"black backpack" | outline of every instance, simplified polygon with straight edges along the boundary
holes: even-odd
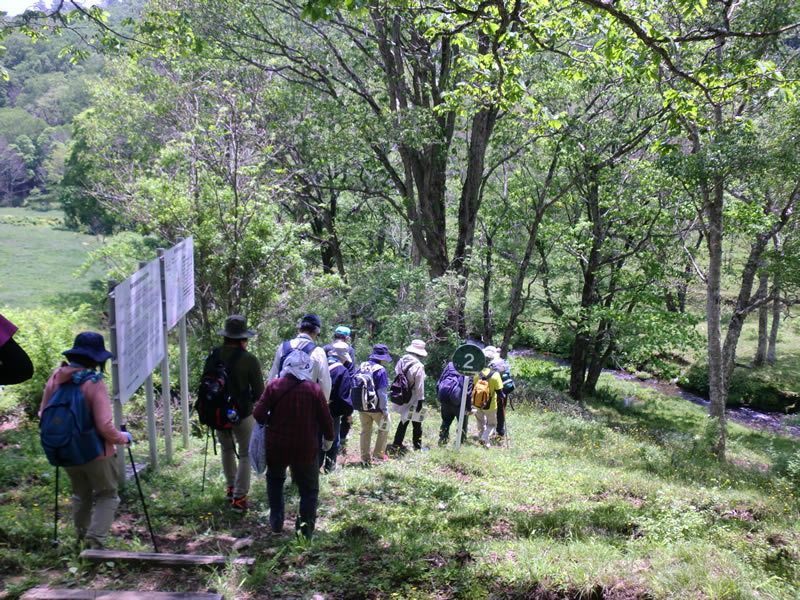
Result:
[[[231,428],[232,424],[228,417],[228,410],[234,410],[240,414],[240,408],[234,397],[233,387],[230,378],[233,366],[244,351],[242,348],[237,348],[228,361],[224,363],[220,358],[221,347],[216,347],[206,361],[204,372],[199,386],[194,408],[197,413],[201,423],[217,430],[223,430]]]
[[[413,364],[413,362],[407,366],[407,367],[396,374],[390,387],[389,394],[392,402],[399,405],[404,405],[411,401],[413,391],[407,377],[407,373]]]

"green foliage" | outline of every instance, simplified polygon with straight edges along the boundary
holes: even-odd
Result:
[[[90,314],[90,306],[82,305],[76,308],[63,308],[59,309],[39,308],[25,310],[9,308],[3,308],[2,313],[19,328],[14,338],[26,352],[34,365],[34,375],[32,379],[17,385],[6,388],[3,393],[9,399],[3,399],[4,410],[12,409],[20,405],[29,419],[36,419],[40,404],[42,392],[51,373],[62,361],[61,351],[72,347],[75,335],[85,328],[85,324]]]
[[[797,409],[798,392],[785,389],[780,382],[770,379],[770,368],[754,369],[735,367],[731,381],[728,394],[727,405],[732,407],[745,406],[761,411],[772,412],[784,412],[788,409]],[[678,379],[679,384],[686,389],[707,399],[709,393],[708,380],[708,366],[704,363],[695,363]]]

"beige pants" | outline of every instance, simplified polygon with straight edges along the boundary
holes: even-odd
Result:
[[[72,505],[72,514],[78,538],[103,545],[113,522],[116,509],[120,501],[118,494],[118,478],[119,470],[116,457],[111,456],[94,460],[83,465],[64,468],[72,484],[73,494],[71,499]]]
[[[378,432],[373,456],[378,459],[383,458],[385,452],[389,429],[389,416],[382,413],[359,412],[361,426],[360,439],[360,448],[361,460],[366,463],[370,462],[370,446],[372,434],[373,424],[376,424]]]
[[[255,421],[251,414],[233,425],[231,429],[219,431],[218,436],[221,448],[221,459],[227,487],[234,487],[234,498],[244,498],[249,493],[251,465],[249,459],[249,444]],[[238,452],[238,465],[234,448],[234,441]]]
[[[497,412],[496,408],[491,410],[486,410],[478,409],[476,412],[476,418],[478,426],[478,433],[479,439],[487,443],[495,431],[497,423]]]

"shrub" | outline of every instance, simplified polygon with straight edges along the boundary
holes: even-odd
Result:
[[[794,403],[794,396],[783,391],[774,384],[765,380],[763,370],[735,368],[728,390],[727,406],[731,407],[746,406],[760,411],[775,412],[783,412]],[[707,363],[696,363],[690,367],[683,376],[679,378],[678,383],[681,387],[705,398],[709,398],[708,367]]]
[[[34,367],[33,378],[18,385],[6,387],[5,391],[15,405],[21,405],[29,418],[33,420],[37,416],[44,387],[53,369],[60,364],[62,351],[71,347],[75,336],[85,322],[91,308],[87,305],[82,305],[78,308],[59,311],[47,308],[39,308],[27,310],[3,309],[3,314],[19,328],[14,338],[30,357]],[[106,347],[110,343],[106,338]]]

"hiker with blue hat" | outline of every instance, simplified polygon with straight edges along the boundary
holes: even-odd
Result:
[[[340,325],[335,328],[333,337],[334,341],[324,347],[326,354],[330,357],[331,353],[335,352],[334,345],[338,343],[344,343],[347,347],[346,356],[341,356],[341,362],[348,371],[350,380],[352,380],[357,367],[355,351],[351,344],[351,336],[352,332],[350,327],[346,325]],[[341,448],[341,454],[345,451],[350,429],[353,421],[353,415],[349,414],[341,417],[341,423],[339,429],[339,436],[337,440],[337,450]]]
[[[294,350],[299,350],[309,356],[311,363],[311,380],[320,386],[327,402],[330,398],[331,388],[331,381],[326,353],[324,349],[316,344],[316,340],[321,331],[321,320],[316,314],[305,314],[296,326],[298,331],[297,336],[280,344],[276,351],[269,375],[268,382],[280,377],[284,360]]]
[[[368,466],[375,461],[382,461],[388,458],[385,453],[389,429],[390,425],[387,394],[389,386],[388,376],[384,364],[393,361],[388,349],[384,344],[376,344],[367,360],[359,365],[352,383],[351,394],[351,399],[354,409],[358,410],[361,425],[360,442],[360,454],[362,466]],[[370,455],[370,449],[373,425],[375,425],[378,432],[373,452]]]
[[[71,507],[77,538],[91,548],[102,548],[112,525],[117,507],[120,501],[118,494],[119,468],[116,458],[116,445],[132,444],[131,433],[118,431],[113,424],[111,405],[107,385],[103,380],[106,361],[114,356],[105,348],[103,335],[95,332],[87,331],[77,335],[71,348],[61,353],[68,359],[52,373],[45,387],[39,413],[40,418],[58,389],[68,382],[74,382],[85,400],[94,429],[99,437],[99,443],[93,458],[85,457],[83,465],[73,461],[72,466],[64,466],[72,485]]]

